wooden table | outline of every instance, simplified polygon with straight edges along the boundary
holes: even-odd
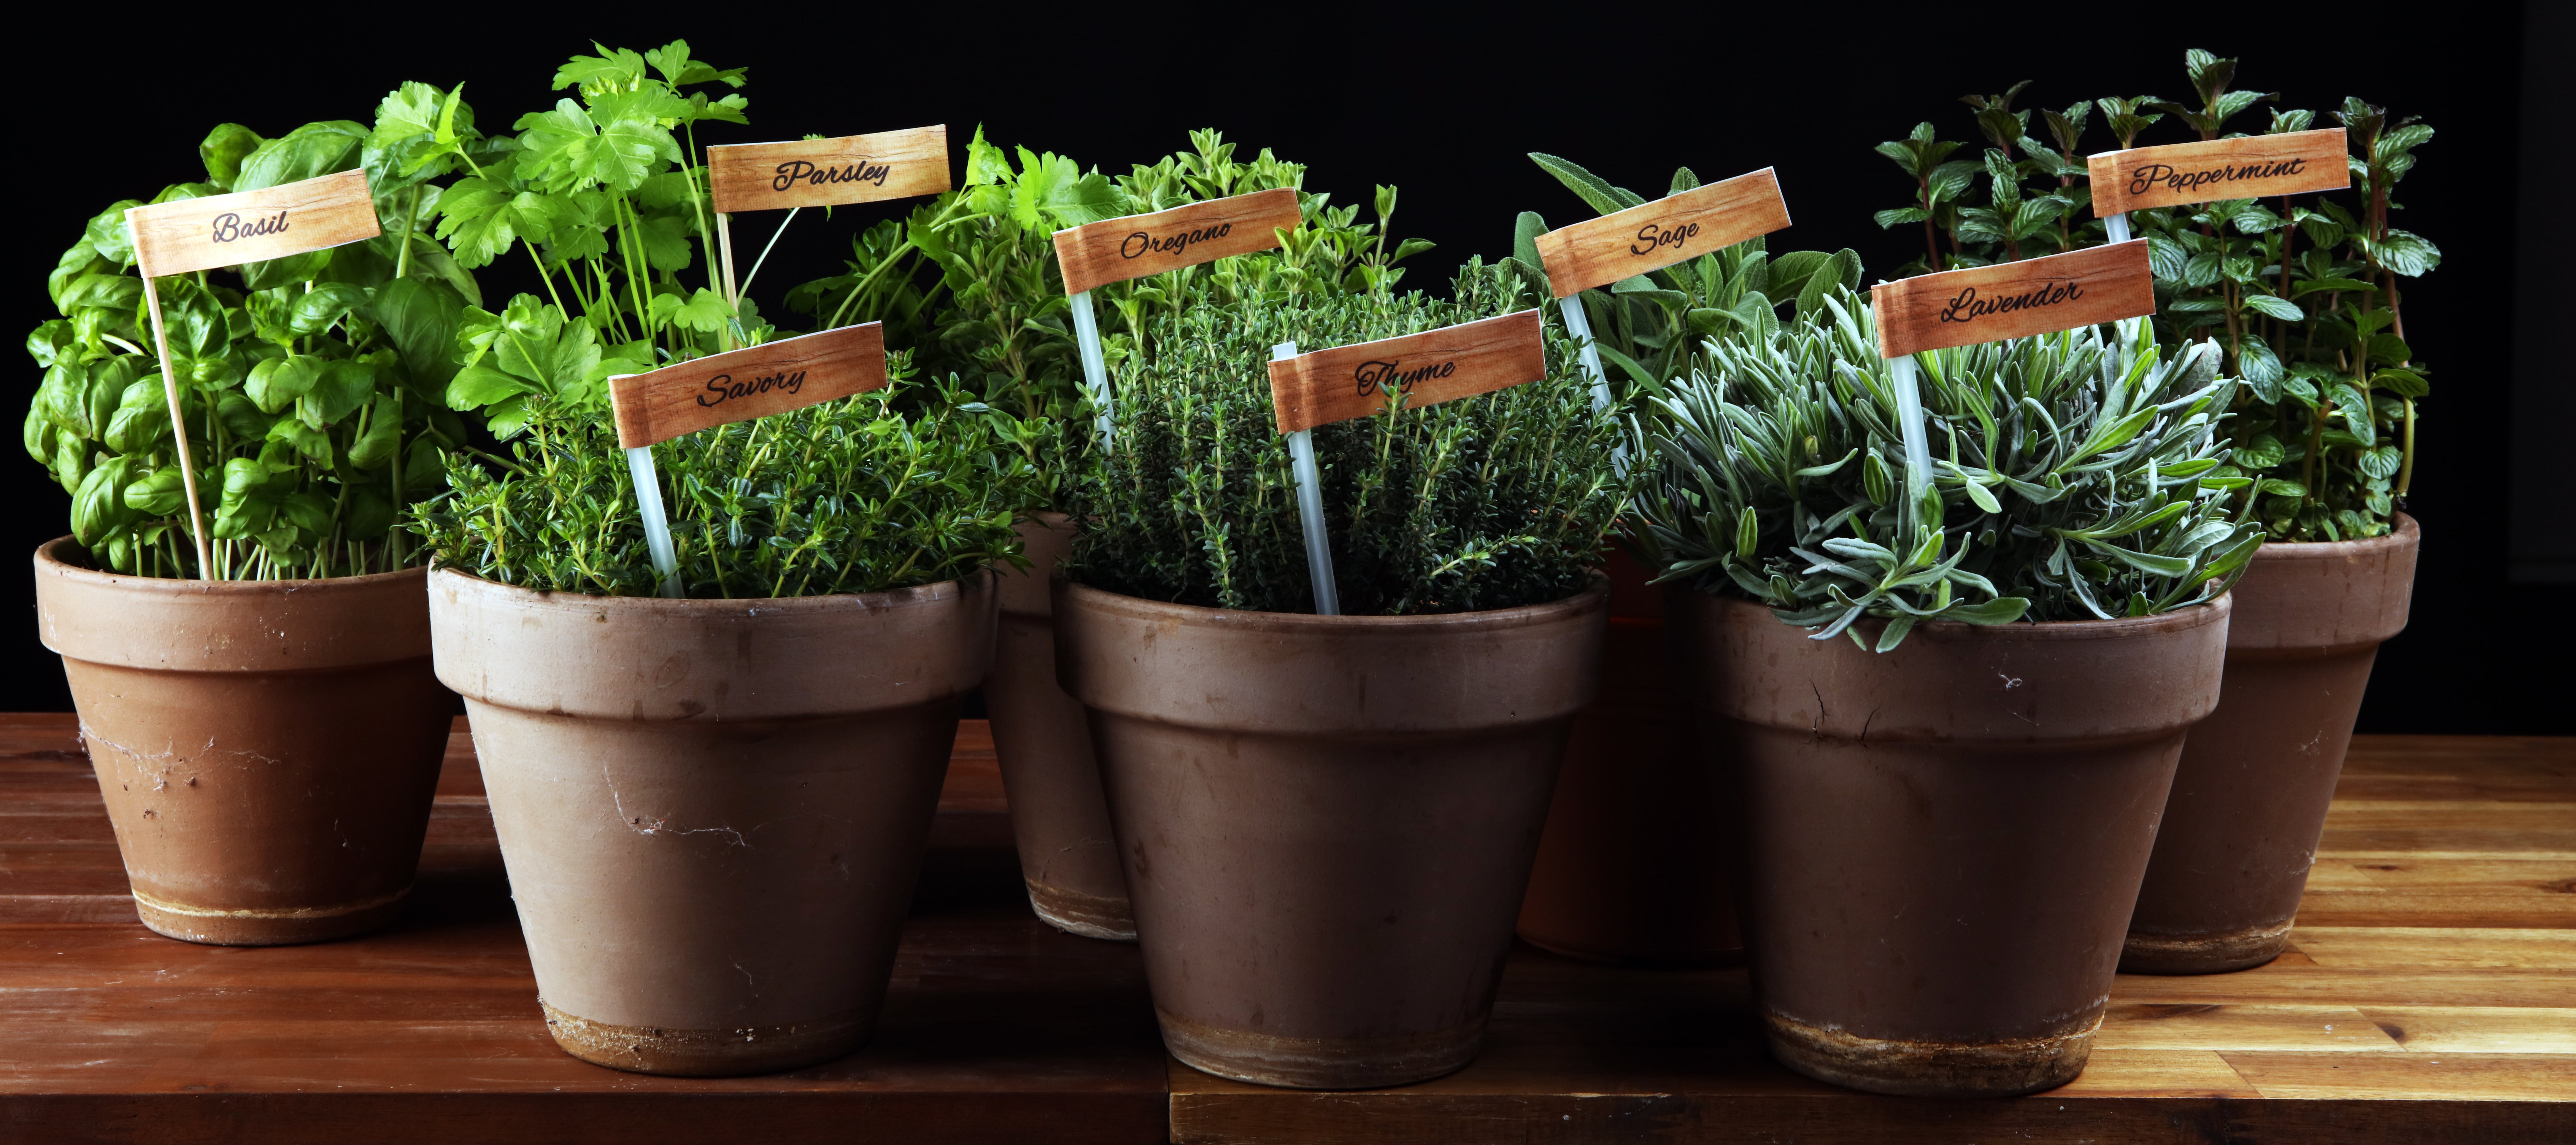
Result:
[[[592,1067],[557,1052],[544,1032],[466,737],[452,746],[413,915],[390,933],[341,943],[258,950],[195,946],[151,936],[136,924],[109,829],[67,716],[0,716],[0,1141],[305,1141],[1472,1142],[1675,1141],[2576,1142],[2576,740],[2365,737],[2355,745],[2288,956],[2258,971],[2192,978],[2122,977],[2088,1072],[2060,1091],[2012,1101],[1925,1101],[1861,1095],[1801,1079],[1767,1062],[1748,1018],[1744,974],[1598,968],[1523,948],[1512,955],[1485,1052],[1466,1072],[1422,1085],[1363,1093],[1311,1094],[1227,1083],[1170,1062],[1158,1049],[1134,948],[1059,935],[1026,913],[985,728],[966,723],[880,1033],[864,1050],[831,1066],[768,1078],[658,1079]]]

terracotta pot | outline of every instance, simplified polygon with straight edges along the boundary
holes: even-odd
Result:
[[[1000,610],[994,666],[983,690],[1026,887],[1033,910],[1044,921],[1070,933],[1099,939],[1135,941],[1136,930],[1083,707],[1058,685],[1050,584],[1056,565],[1068,554],[1073,529],[1063,514],[1043,513],[1017,527],[1031,566],[1026,572],[999,567]]]
[[[1573,712],[1593,698],[1608,598],[1605,583],[1557,603],[1487,612],[1421,617],[1337,617],[1228,611],[1135,599],[1057,581],[1060,678],[1089,710],[1164,1042],[1178,1059],[1205,1072],[1257,1083],[1308,1088],[1361,1088],[1417,1081],[1461,1069],[1478,1050]]]
[[[2286,945],[2379,644],[2405,627],[2420,536],[2415,520],[2401,515],[2392,535],[2357,542],[2265,544],[2233,591],[2236,612],[2228,633],[2224,693],[2215,713],[2193,730],[2182,758],[2122,954],[2123,972],[2186,975],[2242,969],[2272,961]]]
[[[580,1059],[635,1072],[714,1076],[787,1069],[840,1057],[865,1041],[884,997],[965,694],[982,679],[991,653],[992,574],[886,593],[763,600],[682,600],[529,592],[442,568],[430,581],[438,674],[466,696],[493,816],[548,1024],[559,1046]]]
[[[1523,940],[1551,951],[1588,960],[1674,966],[1707,966],[1741,961],[1742,947],[1726,873],[1724,846],[1734,809],[1722,807],[1714,777],[1693,740],[1689,708],[1671,679],[1666,654],[1663,592],[1624,550],[1613,549],[1604,562],[1612,592],[1599,698],[1577,713],[1516,929]]]
[[[1925,625],[1884,656],[1841,638],[1816,642],[1754,603],[1680,590],[1669,597],[1681,661],[1713,760],[1730,774],[1743,806],[1747,896],[1741,902],[1757,1007],[1773,1055],[1793,1071],[1872,1092],[1935,1096],[2013,1095],[2055,1087],[2080,1074],[2102,1016],[2126,926],[2187,729],[2217,703],[2230,601],[2134,619],[1997,626]]]
[[[60,655],[143,924],[166,937],[224,945],[277,945],[343,938],[380,927],[397,916],[413,882],[449,727],[452,700],[431,673],[423,569],[313,581],[204,581],[139,577],[94,570],[72,537],[41,546],[33,556],[42,642]]]

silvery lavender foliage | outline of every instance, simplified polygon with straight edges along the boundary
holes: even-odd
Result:
[[[2200,344],[2167,361],[2142,325],[2126,338],[2090,328],[1917,355],[1932,463],[1924,499],[1908,519],[1906,464],[1889,363],[1878,358],[1870,311],[1856,295],[1839,291],[1816,317],[1707,344],[1691,377],[1675,380],[1641,430],[1658,463],[1636,503],[1662,577],[1759,600],[1821,639],[1848,632],[1863,616],[1886,619],[1874,646],[1891,649],[1922,619],[1989,623],[2144,616],[2210,600],[2230,586],[2263,538],[2256,525],[2229,520],[2224,500],[2245,478],[2213,474],[2229,454],[2215,427],[2239,383],[2216,377],[2217,351]]]

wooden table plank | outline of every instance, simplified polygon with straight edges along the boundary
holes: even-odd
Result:
[[[545,1032],[467,733],[453,734],[410,913],[390,931],[345,942],[261,949],[203,946],[159,938],[140,928],[85,759],[61,746],[74,741],[70,717],[0,716],[0,962],[0,1141],[655,1141],[752,1138],[768,1141],[1163,1141],[1166,1130],[1165,1066],[1134,947],[1070,937],[1036,921],[1025,907],[989,734],[979,720],[963,725],[917,899],[874,1039],[856,1054],[814,1069],[747,1079],[654,1078],[591,1066],[560,1052]]]
[[[2192,977],[2122,976],[2088,1071],[2059,1091],[2011,1101],[1939,1102],[1862,1095],[1788,1074],[1763,1053],[1743,970],[1667,971],[1595,966],[1524,948],[1511,954],[1485,1053],[1465,1072],[1412,1087],[1336,1095],[1265,1089],[1201,1075],[1161,1055],[1133,948],[1062,936],[1026,914],[988,730],[962,724],[926,871],[877,1040],[819,1070],[749,1079],[656,1079],[588,1066],[555,1050],[540,1024],[467,733],[453,734],[412,915],[390,932],[349,942],[259,951],[193,946],[141,932],[69,716],[0,714],[0,1030],[0,1140],[649,1142],[690,1140],[1343,1142],[1462,1141],[1826,1142],[2052,1140],[2308,1142],[2576,1140],[2576,777],[2576,739],[2358,738],[2288,955],[2252,972]]]
[[[2013,1101],[1935,1102],[1863,1095],[1805,1080],[1771,1063],[1762,1051],[1742,970],[1650,971],[1586,965],[1525,948],[1511,954],[1484,1054],[1462,1073],[1401,1089],[1325,1095],[1261,1089],[1171,1065],[1173,1140],[1210,1143],[1464,1141],[1821,1142],[2055,1140],[2110,1142],[2465,1142],[2576,1140],[2576,739],[2365,737],[2357,739],[2289,954],[2269,966],[2229,975],[2120,977],[2088,1070],[2068,1087]]]

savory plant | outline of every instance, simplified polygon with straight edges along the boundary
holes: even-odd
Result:
[[[419,229],[445,192],[435,183],[453,159],[419,155],[403,142],[425,116],[471,130],[472,108],[427,84],[407,83],[384,99],[373,127],[349,121],[313,122],[272,140],[234,123],[217,126],[199,147],[206,179],[164,188],[153,203],[269,187],[350,169],[365,169],[384,233],[362,243],[158,281],[185,427],[208,527],[213,579],[347,577],[417,564],[420,555],[392,525],[401,507],[443,487],[442,452],[468,447],[466,427],[441,401],[456,370],[455,335],[461,314],[481,299],[474,279]],[[26,344],[45,372],[25,424],[25,447],[73,495],[72,533],[102,567],[140,576],[193,577],[199,575],[175,437],[145,299],[123,213],[138,202],[125,199],[94,216],[48,280],[60,318],[39,325]]]
[[[1454,302],[1372,288],[1350,293],[1258,288],[1281,281],[1293,253],[1235,259],[1240,292],[1229,305],[1143,309],[1145,352],[1117,369],[1112,446],[1091,453],[1067,492],[1066,509],[1080,525],[1068,574],[1085,584],[1129,595],[1227,609],[1310,613],[1313,601],[1286,438],[1277,432],[1266,374],[1274,344],[1292,340],[1309,350],[1391,337],[1529,308],[1536,302],[1516,273],[1472,259],[1453,283]],[[1610,461],[1623,429],[1615,411],[1595,412],[1571,342],[1551,326],[1547,378],[1507,390],[1417,409],[1394,404],[1378,415],[1313,430],[1342,609],[1351,615],[1406,615],[1506,608],[1563,598],[1584,587],[1630,487]]]
[[[2398,279],[2419,277],[2439,266],[2440,252],[2428,239],[2390,225],[2393,186],[2413,168],[2415,149],[2432,138],[2433,128],[2348,96],[2332,117],[2349,135],[2350,192],[2284,197],[2274,207],[2248,198],[2131,213],[2132,229],[2149,242],[2159,301],[2158,327],[2169,345],[2196,338],[2219,346],[2227,373],[2245,380],[2225,430],[2238,445],[2227,472],[2250,476],[2239,511],[2282,541],[2346,540],[2384,535],[2411,482],[2416,402],[2430,387],[2404,336]],[[2203,141],[2231,137],[2229,122],[2280,94],[2231,90],[2239,62],[2193,48],[2184,58],[2193,103],[2152,97],[2106,98],[2042,113],[2049,142],[2030,137],[2030,111],[2010,107],[2026,83],[1998,95],[1965,97],[1988,144],[1979,163],[1948,158],[1961,144],[1939,140],[1931,123],[1877,148],[1916,180],[1914,203],[1876,215],[1881,227],[1922,225],[1927,253],[1903,274],[1981,265],[2097,245],[2106,239],[2101,222],[2089,218],[2090,188],[2083,160],[2088,113],[2097,107],[2117,149],[2161,142],[2140,134],[2169,117]],[[2262,128],[2266,134],[2307,130],[2317,124],[2313,111],[2276,108]]]
[[[2168,357],[2141,326],[2133,341],[2112,341],[2097,328],[1918,354],[1931,465],[1921,503],[1908,506],[1908,467],[1889,364],[1878,358],[1871,312],[1856,294],[1836,290],[1816,315],[1708,346],[1697,370],[1670,384],[1646,433],[1657,460],[1635,502],[1659,578],[1764,602],[1782,621],[1889,651],[1923,619],[1988,624],[2148,615],[2210,600],[2230,586],[2263,538],[2253,525],[2229,520],[2227,494],[2248,480],[2218,475],[2225,449],[2216,425],[2239,383],[2216,377],[2218,351],[2202,343]],[[1866,616],[1885,619],[1873,644],[1853,625]]]
[[[1789,306],[1792,314],[1811,313],[1828,290],[1858,288],[1863,268],[1856,251],[1791,251],[1772,257],[1762,236],[1669,267],[1580,293],[1604,369],[1617,368],[1643,395],[1659,391],[1664,381],[1682,372],[1703,338],[1733,336],[1761,325],[1764,312],[1777,319],[1779,306]],[[1603,216],[1645,203],[1643,196],[1612,184],[1567,159],[1536,152],[1529,157]],[[1538,212],[1523,212],[1516,221],[1512,255],[1503,261],[1527,281],[1534,296],[1545,300],[1550,294],[1535,240],[1550,229]],[[1667,194],[1676,194],[1702,185],[1690,168],[1676,169]]]
[[[1012,521],[1032,474],[1010,434],[1027,429],[959,393],[924,402],[904,401],[913,371],[904,353],[889,355],[890,387],[781,414],[692,433],[654,447],[685,594],[701,598],[775,598],[883,591],[959,578],[992,563],[1018,560]],[[628,467],[603,406],[548,397],[530,404],[507,466],[452,457],[447,474],[454,493],[421,509],[412,527],[443,565],[525,589],[625,596],[653,595],[658,588]]]

